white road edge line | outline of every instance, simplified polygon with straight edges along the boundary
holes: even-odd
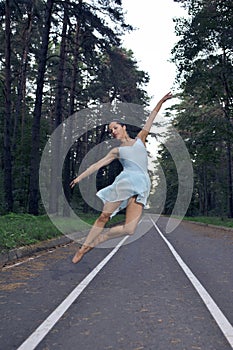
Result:
[[[226,338],[233,350],[233,327],[224,315],[210,295],[182,259],[171,244],[165,237],[155,223],[151,217],[152,223],[170,250],[180,266],[200,296],[206,306],[213,317]]]
[[[17,350],[32,350],[36,348],[36,347],[49,332],[58,321],[77,298],[89,284],[94,278],[98,273],[107,263],[114,255],[120,248],[129,236],[128,235],[123,238],[113,250],[93,269],[83,280],[80,284],[75,287],[75,288],[66,298],[50,315],[27,339],[23,342]]]
[[[21,265],[30,261],[36,260],[37,259],[44,255],[42,254],[38,255],[32,257],[26,258],[23,260],[17,263],[12,262],[12,265],[7,265],[2,267],[2,271],[10,269]],[[56,250],[51,251],[53,250],[49,250],[45,252],[48,253],[52,253]]]

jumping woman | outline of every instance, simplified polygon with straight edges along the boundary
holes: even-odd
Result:
[[[114,160],[117,159],[122,163],[123,169],[112,184],[104,188],[97,192],[97,196],[102,200],[104,204],[102,212],[95,222],[81,248],[77,251],[72,260],[73,263],[78,263],[86,253],[99,244],[107,240],[125,235],[133,235],[142,214],[143,208],[146,204],[150,191],[151,186],[147,168],[148,166],[147,152],[145,146],[145,142],[155,118],[164,102],[173,97],[169,91],[157,104],[150,114],[144,126],[135,139],[129,137],[126,127],[127,126],[117,121],[112,121],[109,125],[109,129],[113,137],[120,141],[120,146],[112,149],[107,155],[97,162],[93,164],[86,170],[72,181],[70,185],[72,188],[83,179],[103,167],[109,164]],[[126,208],[125,223],[111,228],[105,233],[102,232],[110,217],[123,208]]]

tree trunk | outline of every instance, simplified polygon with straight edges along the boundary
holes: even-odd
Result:
[[[34,6],[35,0],[28,3],[27,10],[27,21],[24,28],[22,36],[23,40],[23,44],[21,61],[20,65],[16,99],[14,115],[13,117],[14,121],[12,141],[13,162],[14,166],[14,173],[23,174],[27,173],[27,163],[26,158],[27,156],[23,150],[24,142],[24,138],[25,116],[27,112],[26,97],[26,86],[28,70],[28,56],[30,48],[32,29]],[[17,182],[17,186],[21,189],[20,193],[17,197],[18,203],[19,201],[19,206],[25,210],[27,210],[28,196],[28,187],[26,184],[29,179],[25,176],[20,176]],[[20,162],[16,162],[17,153],[20,160]]]
[[[18,82],[17,95],[16,106],[14,116],[13,142],[12,142],[14,150],[18,142],[17,139],[18,127],[20,116],[22,116],[21,133],[21,147],[23,141],[24,117],[23,113],[25,110],[25,108],[22,108],[22,103],[26,101],[24,100],[26,91],[26,80],[28,61],[29,46],[30,46],[32,30],[33,13],[34,7],[34,1],[32,1],[28,10],[28,20],[25,28],[23,32],[23,39],[24,45],[22,54],[20,71],[19,76]]]
[[[233,218],[233,188],[232,171],[232,158],[231,143],[229,140],[227,143],[227,154],[228,172],[228,216],[231,218]]]
[[[79,46],[80,25],[79,20],[78,18],[77,20],[75,38],[74,56],[73,63],[72,76],[70,93],[70,97],[69,112],[70,116],[74,114],[75,108],[75,96],[77,79],[78,69]],[[64,166],[64,191],[67,202],[66,202],[64,203],[63,212],[63,216],[67,216],[66,217],[70,215],[70,206],[66,203],[70,203],[71,199],[71,191],[69,185],[71,178],[73,175],[71,170],[72,168],[72,153],[69,149],[69,151],[65,159]],[[68,143],[72,135],[72,129],[71,120],[68,125],[69,129],[67,132],[68,138],[67,136]]]
[[[13,202],[12,179],[12,170],[11,147],[11,132],[10,134],[11,128],[11,39],[10,16],[10,9],[9,0],[6,0],[5,5],[5,102],[4,125],[4,187],[5,193],[6,211],[9,212],[13,210]]]
[[[60,48],[60,52],[58,72],[57,85],[57,93],[55,99],[55,129],[62,123],[63,107],[64,81],[64,74],[65,66],[67,33],[68,21],[68,17],[66,7],[64,7],[64,16],[63,21],[62,36]],[[59,209],[58,204],[59,203],[58,199],[60,195],[60,186],[57,185],[63,180],[58,178],[59,170],[61,165],[61,161],[62,143],[64,142],[62,133],[59,134],[54,141],[54,145],[52,145],[53,152],[52,153],[51,183],[50,184],[50,193],[49,212],[54,214],[58,214]]]
[[[54,0],[47,0],[46,7],[45,20],[43,33],[42,38],[42,43],[40,53],[38,69],[37,84],[35,105],[34,110],[32,132],[32,140],[31,159],[30,174],[29,197],[29,213],[36,215],[38,215],[39,186],[39,169],[40,155],[39,151],[40,143],[40,124],[42,104],[44,81],[48,48],[51,23],[52,10],[53,6]]]
[[[231,140],[228,131],[227,134],[227,142],[226,140],[227,146],[227,153],[228,175],[228,216],[233,219],[233,185],[232,164],[232,159]],[[227,120],[231,126],[232,128],[232,123],[230,109],[231,102],[232,96],[229,86],[227,75],[227,62],[226,53],[224,49],[223,50],[222,60],[223,68],[222,77],[224,89],[225,96],[224,107],[224,112]]]

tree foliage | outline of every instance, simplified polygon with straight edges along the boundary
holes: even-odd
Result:
[[[175,113],[174,124],[185,140],[188,149],[193,163],[194,171],[194,192],[189,214],[220,215],[233,217],[232,156],[232,148],[233,132],[232,128],[233,116],[232,106],[233,102],[233,2],[221,0],[175,0],[187,9],[189,17],[175,19],[176,25],[176,33],[179,39],[172,51],[172,58],[177,67],[177,83],[180,89],[179,96],[181,103],[173,107]],[[161,154],[164,162],[167,155],[165,149]],[[174,205],[175,197],[170,205]]]
[[[37,214],[44,210],[40,202],[38,172],[41,154],[44,146],[54,129],[70,115],[79,110],[98,103],[120,101],[147,104],[148,98],[143,86],[148,82],[148,75],[139,69],[131,51],[127,51],[122,47],[121,38],[126,31],[132,30],[131,26],[125,22],[121,0],[67,0],[63,1],[55,0],[9,0],[0,2],[0,20],[1,26],[0,35],[3,44],[0,49],[0,77],[1,81],[0,98],[2,102],[0,112],[2,116],[0,124],[0,136],[4,142],[1,148],[3,154],[1,164],[0,189],[1,195],[5,193],[5,199],[0,207],[1,212],[12,211],[28,211],[33,214]],[[81,160],[74,157],[77,145],[82,148],[82,156],[89,150],[94,141],[99,141],[104,131],[100,128],[87,137],[83,135],[71,149],[68,154],[64,167],[64,185],[66,195],[70,200],[69,182],[75,171],[75,166],[79,164]],[[51,197],[51,211],[56,210],[56,204]],[[57,149],[59,157],[59,145]]]

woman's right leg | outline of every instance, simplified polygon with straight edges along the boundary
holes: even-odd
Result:
[[[86,239],[81,248],[77,251],[72,260],[73,264],[78,262],[82,259],[83,255],[92,249],[95,245],[92,244],[96,239],[102,232],[112,213],[118,208],[121,203],[122,202],[107,202],[104,206],[103,210],[101,214],[97,219],[93,225]]]
[[[126,235],[133,235],[135,231],[142,214],[143,206],[142,204],[138,203],[137,204],[136,197],[132,197],[129,201],[126,210],[126,214],[125,223],[122,225],[118,225],[111,228],[105,233],[96,237],[96,239],[92,242],[92,246],[95,246],[108,240],[114,238]]]

